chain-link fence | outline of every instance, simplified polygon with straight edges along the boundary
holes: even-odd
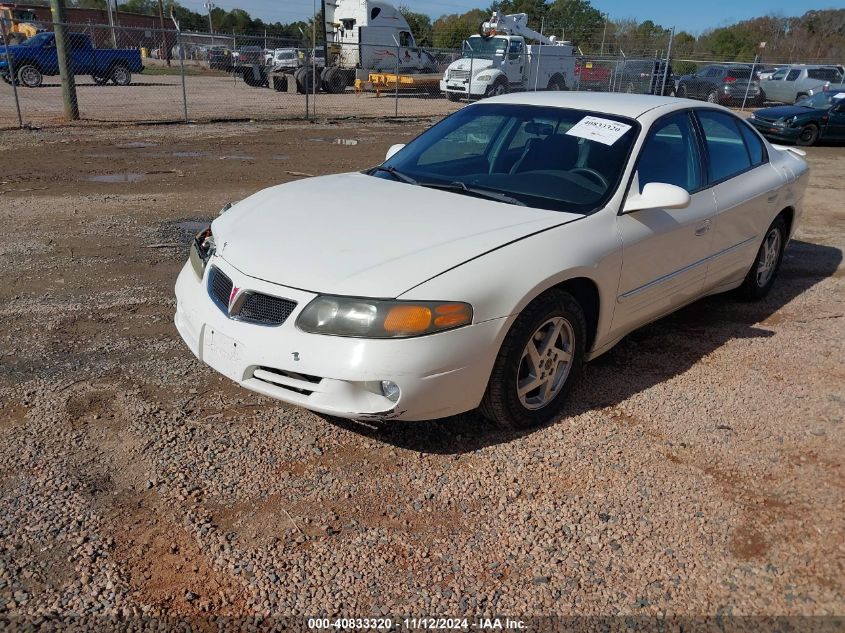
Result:
[[[20,44],[0,45],[0,127],[66,123],[69,111],[85,121],[144,122],[230,120],[272,120],[321,117],[350,117],[441,116],[457,109],[465,101],[504,92],[526,90],[576,90],[674,95],[680,79],[720,60],[690,55],[682,46],[673,48],[673,34],[668,31],[641,43],[593,33],[589,45],[540,46],[503,38],[467,37],[460,49],[412,47],[399,40],[382,44],[312,44],[309,32],[297,38],[219,33],[181,32],[174,28],[135,28],[102,24],[65,24],[63,30],[72,87],[63,82],[54,23],[38,23],[40,32]],[[730,61],[755,63],[754,58]]]

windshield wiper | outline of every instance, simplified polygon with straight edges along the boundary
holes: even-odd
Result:
[[[523,202],[508,195],[497,191],[484,188],[470,187],[461,181],[455,181],[450,183],[418,182],[419,186],[462,192],[470,195],[474,195],[510,204],[521,206],[528,206]]]
[[[383,171],[392,175],[393,177],[402,182],[413,185],[418,185],[419,183],[414,179],[400,172],[394,167],[386,167],[382,165],[379,165],[373,168],[372,168],[371,172]]]

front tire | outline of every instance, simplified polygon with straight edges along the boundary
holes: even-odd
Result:
[[[815,144],[818,139],[819,131],[819,127],[811,122],[800,129],[798,138],[796,140],[796,144],[800,146],[811,146]]]
[[[680,85],[677,90],[677,97],[680,98],[687,98],[687,89],[685,85]]]
[[[446,94],[447,99],[452,102],[457,102],[461,100],[462,96],[460,93],[447,91]]]
[[[495,80],[493,84],[486,89],[485,97],[492,97],[499,96],[503,95],[507,93],[507,86],[506,81],[500,78]]]
[[[719,104],[719,94],[717,90],[712,90],[707,94],[706,100],[708,103]]]
[[[560,413],[569,391],[579,375],[585,353],[586,321],[581,307],[572,295],[562,290],[550,290],[530,303],[517,318],[505,338],[494,365],[480,409],[480,413],[501,427],[516,429],[530,428],[550,422]]]
[[[767,231],[753,264],[740,287],[740,293],[746,300],[759,300],[766,296],[771,289],[780,267],[787,238],[787,225],[783,216],[778,216]]]

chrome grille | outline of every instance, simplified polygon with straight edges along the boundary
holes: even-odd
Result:
[[[236,315],[238,319],[266,325],[281,325],[289,317],[296,307],[297,303],[291,300],[263,294],[249,292],[245,296]]]
[[[465,80],[469,78],[469,70],[453,69],[450,72],[449,79]]]
[[[212,267],[209,273],[208,286],[208,290],[211,297],[221,310],[228,314],[228,304],[233,285],[231,279],[216,267]]]
[[[230,310],[230,299],[233,288],[233,282],[228,276],[213,265],[209,271],[208,284],[208,291],[210,296],[219,309],[230,318],[262,325],[273,326],[281,325],[292,313],[298,304],[292,300],[250,291],[238,291]]]

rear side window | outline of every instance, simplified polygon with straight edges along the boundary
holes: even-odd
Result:
[[[808,78],[824,81],[837,81],[841,80],[841,76],[837,70],[832,68],[820,68],[816,69],[808,69]]]
[[[802,70],[798,69],[794,69],[789,71],[786,77],[786,81],[795,81],[799,76]]]
[[[752,165],[750,156],[744,139],[736,120],[730,115],[716,111],[698,110],[698,116],[704,135],[709,157],[709,175],[712,182],[725,180],[749,169]]]
[[[744,139],[753,167],[766,162],[767,154],[763,143],[757,135],[752,131],[747,123],[743,122],[736,122]]]
[[[739,79],[748,79],[751,73],[749,69],[731,69],[727,74],[727,76],[732,78]]]
[[[685,111],[665,117],[654,124],[642,151],[637,166],[640,188],[644,187],[647,183],[656,182],[672,184],[691,192],[701,189],[703,182],[701,164],[698,149],[689,116]]]

